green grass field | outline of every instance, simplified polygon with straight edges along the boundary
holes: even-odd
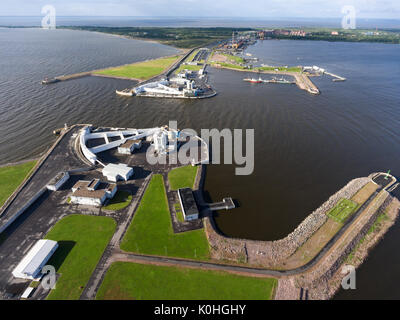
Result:
[[[270,66],[272,67],[260,67],[256,69],[259,71],[275,71],[275,69],[278,69],[279,71],[290,72],[300,73],[302,72],[302,68],[300,67],[276,67]]]
[[[97,216],[75,215],[70,215],[57,223],[46,236],[46,239],[54,240],[59,242],[59,247],[48,263],[56,268],[57,273],[61,274],[56,284],[56,289],[52,290],[47,298],[53,300],[77,300],[80,296],[112,236],[115,231],[116,223],[112,218]]]
[[[204,67],[201,65],[185,65],[181,64],[179,67],[179,68],[176,69],[175,73],[177,74],[186,69],[186,70],[193,71],[198,71]]]
[[[174,57],[169,57],[146,61],[129,65],[113,68],[101,70],[94,72],[96,74],[136,79],[145,80],[149,79],[160,74],[178,60],[180,56],[172,56]]]
[[[346,199],[343,199],[338,202],[334,208],[333,208],[328,212],[328,216],[334,220],[334,221],[342,223],[346,221],[354,212],[358,206],[358,204],[350,200]]]
[[[177,203],[175,203],[174,206],[176,213],[178,221],[183,222],[184,222],[184,218],[181,206],[179,202]]]
[[[268,300],[273,298],[274,290],[277,285],[277,280],[272,278],[255,278],[232,274],[226,272],[218,271],[201,270],[185,268],[145,265],[126,262],[117,262],[111,265],[99,290],[96,299],[101,300],[123,299],[128,300],[243,300]]]
[[[233,62],[240,64],[240,63],[244,63],[246,61],[241,57],[237,56],[223,53],[221,54],[227,57],[227,58]]]
[[[209,259],[209,244],[203,229],[176,234],[172,230],[171,219],[162,175],[154,175],[151,180],[148,187],[129,227],[121,243],[121,249],[125,251],[132,252],[155,255],[179,257],[197,259]]]
[[[103,208],[107,210],[116,211],[121,210],[125,208],[130,204],[132,200],[132,196],[129,192],[125,191],[117,191],[116,195],[109,202],[109,203]]]
[[[184,166],[186,167],[182,167],[171,170],[168,174],[168,179],[170,184],[170,188],[173,190],[177,190],[181,188],[187,188],[185,187],[193,188],[198,168],[197,166]]]
[[[0,208],[5,202],[18,187],[21,184],[31,171],[34,166],[36,165],[37,161],[32,161],[12,166],[0,167]]]

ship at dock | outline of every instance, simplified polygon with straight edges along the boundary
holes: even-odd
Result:
[[[45,85],[49,84],[52,84],[60,81],[59,79],[55,78],[50,78],[46,77],[45,79],[41,81],[41,84]]]
[[[282,78],[278,79],[279,78],[274,78],[270,80],[265,81],[268,83],[286,84],[295,84],[295,81],[290,81],[286,79]]]
[[[257,78],[246,78],[244,79],[243,80],[243,81],[253,83],[264,83],[267,81],[262,79],[262,78],[255,79]]]

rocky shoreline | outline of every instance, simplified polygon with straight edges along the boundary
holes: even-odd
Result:
[[[339,191],[333,195],[321,206],[303,220],[303,221],[294,231],[284,238],[276,241],[260,241],[228,238],[219,233],[213,218],[207,217],[204,220],[206,234],[210,244],[212,259],[242,263],[247,263],[251,265],[266,268],[274,268],[280,264],[289,257],[325,223],[327,219],[326,212],[333,208],[340,199],[344,198],[349,199],[366,184],[372,181],[369,177],[355,179],[351,181]]]

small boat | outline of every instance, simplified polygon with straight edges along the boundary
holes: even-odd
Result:
[[[120,90],[116,90],[116,92],[118,95],[125,96],[133,96],[134,94],[133,95],[133,90],[131,89],[126,89],[119,91]]]

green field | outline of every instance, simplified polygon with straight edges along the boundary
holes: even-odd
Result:
[[[170,188],[173,190],[177,190],[181,188],[193,188],[198,169],[198,167],[196,166],[184,166],[186,167],[182,167],[171,170],[168,174],[168,179],[170,184]]]
[[[273,298],[274,290],[277,285],[277,280],[272,278],[255,278],[232,274],[225,272],[161,266],[147,265],[125,262],[116,262],[110,267],[98,292],[96,299],[101,300],[110,300],[114,299],[127,300],[235,300],[268,300]]]
[[[25,163],[12,166],[0,167],[0,208],[5,202],[25,179],[35,165],[36,165],[37,161],[24,162]]]
[[[174,206],[176,213],[178,221],[183,222],[184,222],[184,218],[182,210],[181,205],[180,203],[175,203]]]
[[[300,73],[302,72],[302,68],[300,67],[276,67],[272,66],[270,67],[262,67],[256,68],[256,70],[261,71],[275,71],[275,69],[278,69],[279,71],[290,72]]]
[[[109,203],[103,208],[107,210],[116,211],[121,210],[125,208],[130,204],[132,200],[132,196],[129,192],[125,191],[117,191],[116,195],[109,202]]]
[[[233,55],[223,53],[221,54],[227,57],[227,58],[233,62],[238,63],[236,64],[245,63],[245,60],[241,57]]]
[[[146,254],[179,257],[197,259],[209,259],[209,244],[203,229],[176,234],[172,230],[171,219],[162,175],[154,175],[151,180],[138,209],[121,243],[121,249],[125,251]]]
[[[335,221],[338,222],[342,223],[346,221],[348,219],[358,206],[358,204],[350,200],[346,199],[342,199],[337,203],[335,207],[330,210],[327,215]]]
[[[172,57],[168,57],[151,60],[133,64],[119,67],[101,70],[94,72],[96,74],[118,77],[145,80],[149,79],[160,74],[164,71],[180,58],[179,56],[174,56]]]
[[[180,67],[176,69],[175,73],[177,74],[186,69],[186,70],[193,71],[198,71],[203,68],[203,65],[185,65],[182,64],[179,66]]]
[[[116,223],[112,218],[97,216],[75,215],[70,215],[57,223],[46,236],[46,239],[58,241],[59,247],[48,263],[56,268],[57,273],[61,274],[56,284],[56,289],[52,290],[47,298],[53,300],[75,300],[79,298],[113,234],[115,231]]]

